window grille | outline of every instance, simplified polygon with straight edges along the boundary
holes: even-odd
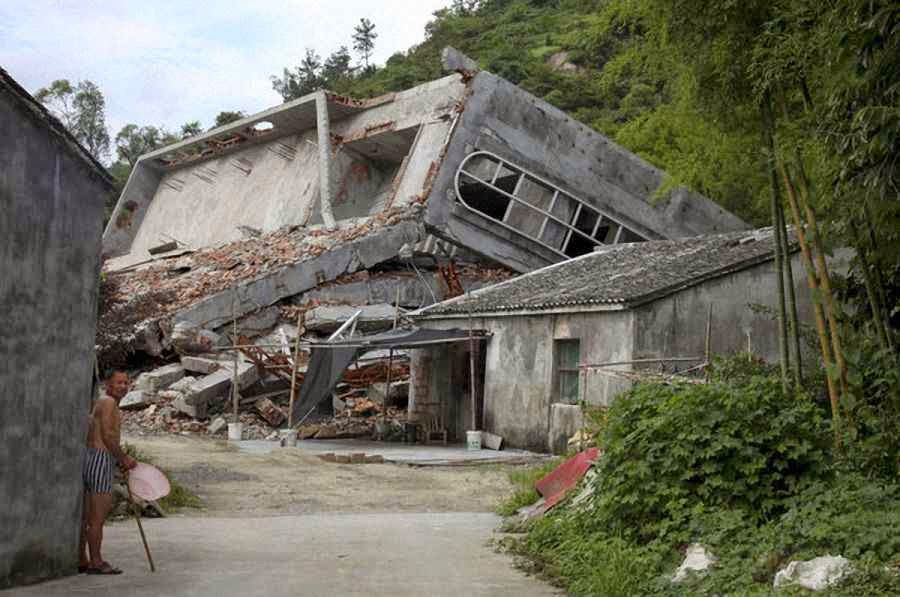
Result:
[[[565,192],[557,186],[489,152],[477,151],[467,156],[457,171],[455,182],[457,197],[464,207],[546,247],[565,258],[575,257],[591,252],[597,245],[629,242],[640,242],[646,239],[624,226],[618,221],[585,202]]]
[[[556,372],[558,386],[556,400],[561,403],[576,404],[579,400],[579,388],[580,378],[578,365],[580,356],[580,341],[576,339],[554,340]]]

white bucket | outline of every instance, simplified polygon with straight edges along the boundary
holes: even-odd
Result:
[[[238,422],[239,423],[228,423],[228,439],[231,441],[241,441],[242,437],[242,423]]]
[[[286,430],[280,430],[281,439],[281,443],[282,447],[295,447],[297,440],[297,431],[292,429]]]
[[[482,435],[481,431],[466,431],[467,441],[467,446],[468,450],[482,450]]]

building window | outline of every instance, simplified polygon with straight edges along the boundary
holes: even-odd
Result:
[[[458,199],[463,206],[519,234],[540,243],[566,259],[589,253],[598,245],[642,241],[647,240],[587,203],[565,192],[558,187],[488,152],[476,151],[466,157],[456,174],[456,190]]]
[[[577,404],[580,398],[579,385],[580,377],[579,373],[580,343],[579,339],[567,339],[554,341],[556,368],[557,386],[557,402],[572,404]]]

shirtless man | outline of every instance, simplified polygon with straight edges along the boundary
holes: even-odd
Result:
[[[104,394],[95,402],[90,417],[86,453],[83,466],[84,496],[84,509],[81,538],[79,571],[91,574],[120,574],[121,570],[115,568],[101,558],[101,549],[104,522],[113,504],[112,488],[114,463],[125,469],[133,469],[137,463],[122,450],[120,443],[120,415],[118,404],[128,391],[130,383],[126,372],[117,371],[106,381]],[[91,551],[89,559],[86,547]]]

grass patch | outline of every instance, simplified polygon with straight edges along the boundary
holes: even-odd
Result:
[[[517,468],[508,472],[509,479],[515,487],[514,493],[500,503],[496,509],[497,514],[504,516],[512,516],[520,508],[533,504],[540,497],[534,487],[535,482],[542,478],[557,467],[562,462],[562,458],[554,458],[540,465]]]
[[[168,471],[156,465],[151,457],[146,453],[142,451],[134,445],[125,443],[123,444],[126,454],[138,461],[156,466],[164,473],[169,480],[171,488],[171,493],[157,502],[164,512],[170,513],[182,508],[201,508],[203,504],[199,497],[193,493],[177,481],[173,477]]]

